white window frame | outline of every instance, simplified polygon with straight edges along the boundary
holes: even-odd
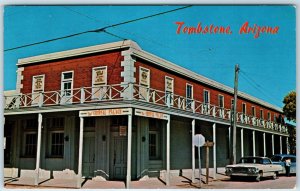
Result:
[[[45,74],[40,74],[42,75],[38,75],[32,76],[32,100],[31,105],[38,105],[39,102],[40,92],[44,92],[45,82]],[[35,85],[34,86],[35,80],[35,78],[40,78],[38,77],[42,77],[42,88],[37,90],[36,91],[34,87]]]
[[[247,106],[245,102],[242,102],[242,112],[245,116],[247,113]],[[245,107],[245,112],[244,109],[244,105]]]
[[[224,107],[225,102],[224,99],[224,95],[220,94],[218,94],[218,107],[222,108],[223,109]],[[222,107],[220,105],[220,99],[222,96]]]
[[[208,104],[209,106],[210,102],[210,91],[205,89],[203,91],[203,103],[205,104]],[[208,92],[208,102],[206,103],[205,100],[205,92]]]
[[[165,99],[165,103],[169,106],[173,106],[173,102],[174,98],[173,99],[174,95],[174,78],[173,78],[169,76],[165,76],[165,94],[166,98]],[[172,82],[172,91],[167,91],[167,79],[171,80]]]
[[[71,103],[72,103],[73,90],[74,78],[74,71],[72,70],[70,71],[65,71],[61,73],[61,94],[62,92],[61,102],[62,104]],[[70,95],[63,95],[65,94],[64,89],[65,91],[64,87],[64,83],[66,82],[69,82],[69,81],[71,82]],[[64,79],[64,74],[66,74],[67,73],[72,73],[72,79]]]
[[[267,120],[270,121],[271,121],[271,112],[268,112],[267,115]]]
[[[101,67],[96,67],[92,68],[92,99],[97,99],[102,100],[107,99],[107,66],[99,66]],[[102,70],[100,69],[105,69],[105,82],[103,84],[95,83],[96,74],[94,73],[98,70]]]
[[[255,106],[253,106],[251,107],[251,111],[252,113],[251,113],[253,117],[256,117],[256,109]],[[253,109],[255,109],[253,110]],[[254,111],[254,112],[253,112]]]
[[[148,69],[141,66],[139,68],[139,97],[140,99],[144,99],[145,101],[149,101],[149,91],[151,79],[151,71]],[[141,82],[142,76],[142,72],[143,70],[147,72],[148,74],[147,84],[146,85],[142,83]]]
[[[47,145],[48,145],[47,150],[47,157],[64,157],[64,154],[65,146],[63,141],[63,151],[62,156],[54,155],[52,153],[52,134],[55,133],[60,133],[64,134],[64,131],[66,123],[65,118],[63,117],[50,117],[52,118],[47,118],[46,121],[47,122],[46,124],[48,140]],[[62,126],[54,126],[54,120],[58,120],[58,119],[60,120],[61,118],[62,122]],[[63,134],[63,139],[64,137],[64,135]]]
[[[48,149],[49,155],[51,157],[62,157],[63,159],[64,155],[65,146],[64,143],[64,130],[49,130],[49,138],[48,147],[49,145]],[[62,155],[54,155],[52,152],[52,136],[54,133],[58,133],[63,134],[63,145],[62,143],[63,147],[63,149],[62,153],[63,151]]]
[[[264,114],[263,109],[260,109],[260,119],[264,119]]]
[[[187,109],[192,109],[193,95],[193,85],[188,83],[186,83],[186,104],[185,102],[186,106]],[[188,97],[188,87],[191,87],[191,97]]]

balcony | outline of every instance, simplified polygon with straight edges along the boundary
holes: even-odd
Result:
[[[82,104],[89,103],[110,102],[114,101],[131,100],[145,102],[166,107],[208,116],[229,121],[231,120],[231,109],[223,108],[210,104],[207,104],[194,99],[191,99],[171,93],[166,92],[150,88],[148,88],[135,84],[123,84],[109,85],[94,87],[90,87],[74,88],[74,89],[32,93],[26,94],[21,94],[9,96],[5,96],[5,110],[22,109],[36,107],[47,107],[57,105]],[[250,116],[242,113],[237,113],[237,123],[256,127],[269,129],[283,133],[287,133],[287,129],[284,125]]]

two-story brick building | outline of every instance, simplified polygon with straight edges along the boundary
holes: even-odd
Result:
[[[126,180],[127,185],[134,179],[140,179],[146,176],[164,175],[166,184],[170,184],[170,173],[178,174],[180,170],[195,168],[196,151],[192,144],[192,135],[202,133],[206,139],[214,142],[211,167],[215,168],[229,164],[230,130],[230,121],[233,98],[233,89],[222,84],[202,76],[142,50],[135,42],[128,40],[20,59],[18,63],[16,91],[5,97],[5,125],[4,130],[6,145],[4,152],[6,168],[18,168],[18,176],[33,176],[37,185],[41,177],[63,178],[70,175],[79,182],[82,177],[99,178],[113,180]],[[239,91],[237,105],[237,158],[248,155],[270,156],[275,153],[288,153],[288,138],[287,129],[282,123],[282,109]]]

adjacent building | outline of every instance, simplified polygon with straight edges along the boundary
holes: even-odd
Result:
[[[18,176],[31,176],[36,179],[35,185],[42,176],[57,178],[71,176],[79,182],[82,177],[112,180],[126,180],[127,185],[132,181],[149,176],[163,176],[166,184],[170,184],[170,174],[177,174],[187,169],[195,169],[195,160],[198,156],[192,142],[193,135],[201,133],[206,139],[215,143],[210,153],[211,162],[210,167],[215,168],[228,165],[230,156],[230,127],[233,99],[233,89],[215,81],[202,76],[143,50],[132,40],[117,42],[19,59],[17,65],[17,79],[16,90],[5,95],[5,108],[4,112],[5,122],[4,132],[5,140],[4,160],[6,170],[12,168],[17,169]],[[248,155],[263,156],[288,152],[288,133],[283,121],[282,109],[239,91],[237,105],[237,158]],[[205,152],[201,155],[205,160]]]

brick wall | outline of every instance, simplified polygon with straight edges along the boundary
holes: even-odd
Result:
[[[158,90],[165,91],[165,76],[168,76],[174,78],[174,94],[186,97],[186,83],[193,85],[193,97],[197,100],[203,102],[203,91],[207,89],[210,93],[210,103],[214,105],[218,105],[218,95],[220,94],[224,96],[224,104],[225,108],[231,108],[231,100],[234,96],[226,92],[221,91],[214,88],[198,82],[190,80],[184,76],[180,76],[171,71],[167,71],[167,70],[163,68],[159,68],[151,63],[138,59],[135,64],[136,70],[135,76],[137,84],[139,83],[139,70],[141,66],[150,70],[150,87]],[[270,112],[272,122],[274,119],[274,115],[278,116],[279,112],[269,109],[257,104],[247,100],[239,98],[237,104],[237,111],[242,113],[242,103],[246,103],[246,113],[251,116],[252,112],[252,106],[254,106],[256,111],[256,117],[260,117],[260,109],[263,109],[264,115],[264,119],[267,119],[267,113]]]
[[[73,83],[73,88],[88,87],[92,87],[92,68],[102,66],[108,66],[107,71],[107,80],[108,84],[120,84],[123,79],[121,76],[121,72],[123,69],[120,64],[123,58],[119,52],[108,52],[106,53],[77,57],[70,58],[62,60],[53,61],[49,62],[32,64],[28,65],[24,65],[24,69],[23,73],[24,79],[22,80],[23,88],[21,89],[21,93],[32,93],[32,76],[38,75],[45,74],[45,84],[44,91],[52,91],[61,89],[61,72],[74,70]]]

